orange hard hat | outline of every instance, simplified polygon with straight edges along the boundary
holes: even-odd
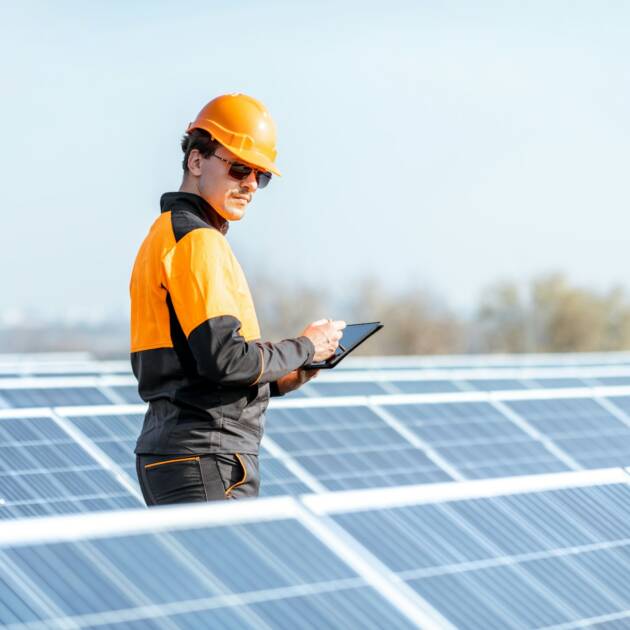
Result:
[[[207,131],[218,142],[245,162],[261,170],[270,171],[277,175],[281,175],[275,166],[276,152],[276,132],[275,125],[268,111],[260,101],[241,93],[233,93],[216,97],[203,107],[195,120],[188,125],[187,132],[197,128]]]

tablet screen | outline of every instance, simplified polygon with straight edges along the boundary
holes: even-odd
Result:
[[[304,366],[306,369],[325,368],[330,368],[335,366],[340,360],[346,356],[372,334],[384,326],[379,322],[370,322],[372,323],[350,324],[343,330],[343,335],[337,348],[334,355],[325,361]]]
[[[379,327],[380,323],[362,323],[360,324],[349,324],[343,331],[343,335],[339,343],[339,345],[335,353],[335,357],[344,352],[351,350],[369,334]]]

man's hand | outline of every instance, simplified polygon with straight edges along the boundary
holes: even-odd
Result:
[[[341,320],[333,321],[329,319],[323,319],[312,323],[302,332],[302,336],[308,337],[314,345],[315,353],[312,361],[317,362],[325,360],[332,356],[336,350],[342,337],[346,323]]]
[[[319,373],[319,370],[311,370],[297,369],[282,377],[277,380],[278,389],[280,394],[285,394],[291,391],[294,391],[313,378]]]

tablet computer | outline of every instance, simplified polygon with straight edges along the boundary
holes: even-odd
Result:
[[[329,369],[334,367],[362,343],[372,335],[385,326],[380,322],[371,322],[369,323],[348,324],[343,330],[343,335],[337,348],[334,355],[326,360],[306,365],[301,369]]]

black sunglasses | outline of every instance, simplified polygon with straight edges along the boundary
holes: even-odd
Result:
[[[261,171],[242,163],[225,159],[213,153],[211,157],[215,157],[226,163],[230,166],[228,173],[232,178],[240,181],[246,179],[254,170],[258,187],[262,189],[268,185],[272,177],[272,173],[268,171]]]

